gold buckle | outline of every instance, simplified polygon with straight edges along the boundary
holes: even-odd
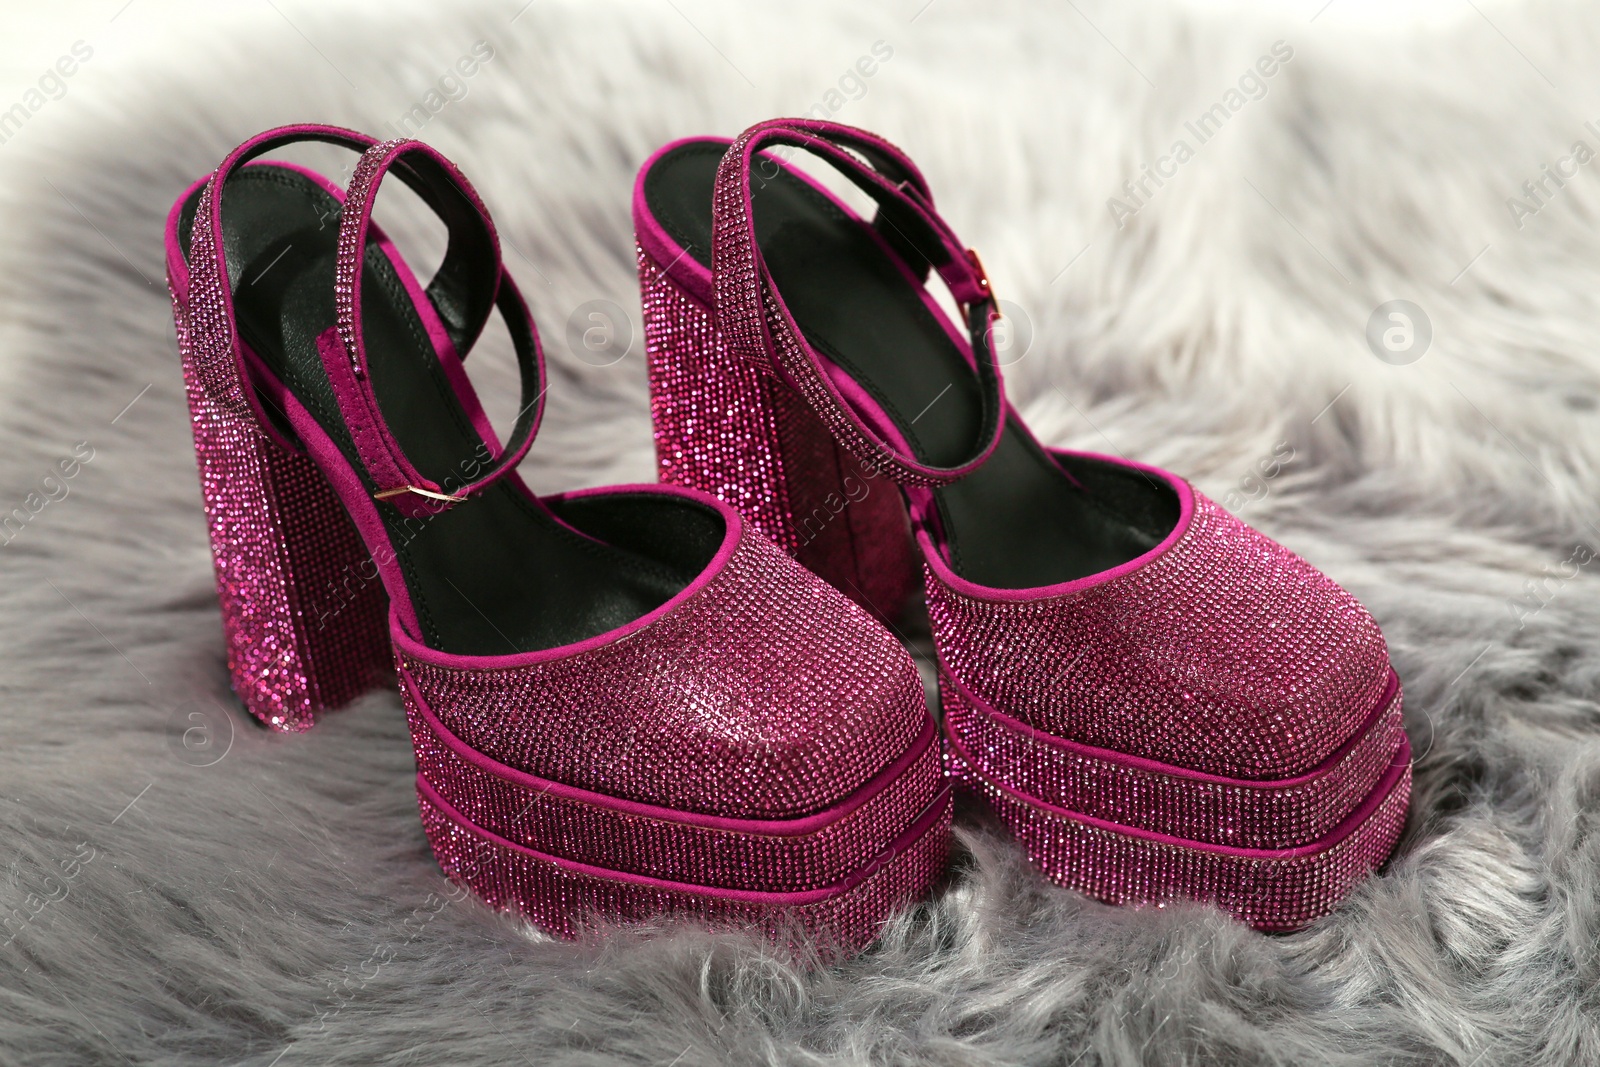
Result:
[[[407,493],[411,493],[432,501],[444,503],[458,503],[463,501],[467,498],[463,496],[439,493],[413,486],[408,485],[400,488],[376,492],[373,497],[378,500],[387,500]]]
[[[995,304],[994,311],[996,315],[1000,314],[998,302],[985,268],[976,250],[968,247],[967,255],[976,273],[978,286],[990,299]]]

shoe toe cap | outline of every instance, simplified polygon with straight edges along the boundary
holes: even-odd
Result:
[[[928,714],[918,674],[909,656],[889,632],[843,595],[746,527],[734,552],[709,580],[643,627],[585,650],[498,669],[462,671],[403,656],[416,687],[445,725],[485,756],[528,773],[604,794],[685,811],[740,818],[791,818],[815,812],[846,797],[905,752],[923,731]]]

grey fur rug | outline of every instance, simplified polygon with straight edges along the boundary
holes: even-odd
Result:
[[[881,6],[483,0],[438,13],[284,3],[218,11],[142,47],[84,34],[94,53],[2,144],[4,242],[0,246],[0,512],[26,512],[0,539],[0,919],[0,1064],[397,1064],[1567,1064],[1600,1062],[1600,587],[1592,560],[1600,541],[1600,188],[1589,160],[1600,141],[1600,16],[1589,2],[1479,6],[1454,23],[1361,32],[1288,4],[1282,18],[1201,15],[1174,3],[904,0]],[[378,694],[301,737],[257,729],[231,699],[162,274],[160,226],[173,196],[250,132],[285,121],[330,120],[378,132],[405,116],[466,170],[495,211],[552,353],[550,415],[526,472],[541,490],[652,477],[628,206],[634,168],[665,139],[817,108],[887,134],[924,164],[949,219],[982,252],[1017,324],[1012,393],[1046,437],[1174,467],[1361,595],[1385,628],[1407,691],[1407,725],[1418,758],[1413,816],[1393,862],[1329,919],[1296,936],[1259,936],[1202,907],[1118,911],[1044,884],[1006,838],[966,811],[948,884],[855,962],[807,974],[745,940],[680,930],[618,931],[582,944],[554,943],[452,891],[428,853],[413,804],[411,752],[396,697]],[[581,359],[563,341],[569,315],[592,299],[627,308],[635,343],[614,366]],[[399,224],[423,259],[440,241],[397,206]],[[1401,320],[1368,319],[1394,298],[1415,303],[1409,350]],[[480,382],[507,394],[508,364],[474,359]],[[450,72],[482,40],[493,52],[469,77]],[[40,41],[41,68],[73,43]],[[156,18],[156,0],[114,17]],[[308,154],[339,174],[347,158]]]

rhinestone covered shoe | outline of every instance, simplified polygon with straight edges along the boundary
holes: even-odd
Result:
[[[883,619],[896,617],[920,559],[939,666],[947,767],[958,784],[987,801],[1051,879],[1109,902],[1156,905],[1183,898],[1210,902],[1260,929],[1295,929],[1324,914],[1388,856],[1405,822],[1411,760],[1401,721],[1401,692],[1377,624],[1355,599],[1296,555],[1232,517],[1175,474],[1116,458],[1044,448],[1006,402],[993,340],[996,300],[981,264],[937,213],[925,178],[907,156],[878,136],[832,123],[787,118],[758,124],[735,140],[695,138],[661,148],[639,172],[634,207],[658,461],[663,481],[702,489],[737,507],[777,544]],[[827,164],[876,205],[868,220],[792,163],[797,150]],[[925,286],[937,274],[962,314],[953,322]]]
[[[938,733],[909,656],[869,614],[773,546],[732,506],[682,486],[627,486],[537,498],[515,473],[536,432],[546,387],[536,329],[507,272],[487,210],[456,167],[419,141],[382,142],[339,128],[298,125],[252,137],[179,198],[167,222],[168,270],[233,684],[244,705],[268,726],[291,732],[397,675],[417,754],[416,790],[426,836],[447,875],[556,935],[573,936],[588,921],[638,921],[678,913],[718,926],[748,926],[829,953],[865,946],[895,909],[923,894],[945,865],[950,807]],[[379,182],[392,171],[444,220],[449,239],[443,262],[425,287],[370,216]],[[496,309],[511,335],[522,377],[520,412],[504,446],[490,426],[461,362]],[[346,193],[309,169],[255,158],[295,141],[323,141],[362,153]]]

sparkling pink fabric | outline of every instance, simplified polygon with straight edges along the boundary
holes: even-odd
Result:
[[[401,680],[421,780],[473,826],[535,851],[599,867],[678,882],[766,892],[805,891],[833,886],[876,860],[904,831],[908,816],[929,809],[946,787],[937,728],[928,716],[916,742],[889,766],[839,803],[810,816],[780,819],[739,819],[695,815],[656,805],[627,802],[519,772],[473,751],[444,727],[406,678]]]
[[[703,490],[738,508],[762,534],[880,619],[895,621],[918,576],[904,505],[891,478],[840,448],[806,402],[760,365],[740,358],[720,337],[709,309],[678,285],[641,247],[638,256],[655,445],[661,481]]]
[[[1373,618],[1356,599],[1305,561],[1195,492],[1191,521],[1171,548],[1127,573],[1058,596],[1038,589],[1021,598],[958,593],[930,567],[926,587],[928,607],[942,660],[969,691],[990,706],[1045,733],[1190,769],[1245,779],[1285,778],[1305,772],[1325,759],[1360,728],[1386,687],[1390,669],[1385,642]]]
[[[168,221],[169,272],[234,683],[251,711],[279,729],[306,729],[318,710],[346,701],[399,666],[420,769],[416,784],[425,831],[444,870],[498,907],[515,909],[551,932],[571,936],[589,922],[632,921],[679,913],[721,925],[752,925],[789,944],[842,951],[866,945],[893,911],[923,893],[945,864],[951,803],[938,742],[911,659],[862,610],[747,527],[735,510],[685,488],[634,487],[719,512],[729,534],[704,574],[651,614],[576,645],[496,657],[465,657],[430,650],[405,630],[409,599],[404,582],[371,558],[385,533],[360,479],[300,404],[238,347],[210,201],[219,176],[181,198]],[[273,389],[309,452],[272,438],[239,369],[249,365]],[[229,164],[302,135],[363,149],[371,139],[319,126],[263,133],[229,156]],[[191,269],[176,233],[187,197],[202,188]],[[414,291],[418,313],[436,338],[444,333],[424,296]],[[451,363],[444,368],[458,389],[471,389]],[[385,591],[395,601],[384,633]]]
[[[1285,848],[1312,842],[1330,832],[1378,786],[1404,740],[1401,691],[1395,677],[1363,727],[1324,762],[1304,775],[1280,780],[1243,780],[1202,773],[1080,744],[1031,728],[978,702],[947,674],[941,672],[940,687],[946,730],[982,776],[1045,804],[1140,829],[1201,842],[1251,848]]]
[[[609,795],[694,812],[743,818],[782,818],[811,813],[844,799],[910,746],[922,730],[926,710],[920,682],[905,650],[858,607],[746,526],[730,510],[730,521],[740,526],[737,546],[719,572],[667,615],[623,640],[606,642],[574,654],[497,668],[457,669],[441,657],[401,649],[401,666],[446,727],[472,748],[521,771]]]
[[[833,886],[799,892],[752,892],[689,885],[617,872],[551,857],[478,830],[419,778],[418,795],[424,830],[442,869],[492,905],[520,911],[536,925],[559,936],[576,937],[593,921],[637,921],[686,916],[718,928],[756,929],[803,959],[835,960],[876,940],[887,917],[917,899],[941,876],[947,862],[951,806],[948,788],[874,861]]]
[[[1360,878],[1386,858],[1404,825],[1411,778],[1398,689],[1381,632],[1360,603],[1301,558],[1228,514],[1172,474],[1140,467],[1147,476],[1168,478],[1184,504],[1179,526],[1156,550],[1111,571],[1047,589],[1004,590],[979,587],[953,573],[932,529],[919,529],[929,613],[942,666],[947,756],[956,782],[994,807],[1049,878],[1108,901],[1157,904],[1180,898],[1206,900],[1263,929],[1294,929],[1327,912]],[[745,255],[749,148],[770,124],[759,124],[729,146],[710,207],[715,245],[712,280],[720,313],[715,323],[691,294],[707,288],[694,267],[666,258],[675,246],[636,192],[654,413],[662,478],[700,486],[756,516],[761,528],[789,538],[803,519],[792,487],[819,456],[771,429],[797,403],[809,407],[846,450],[866,456],[874,439],[840,411],[839,397],[804,374],[807,355],[755,255]],[[821,573],[843,588],[877,546],[904,542],[903,519],[885,509],[858,526]],[[891,462],[876,465],[922,499],[938,482]],[[784,383],[765,371],[782,367]]]
[[[732,550],[697,584],[640,629],[549,653],[487,658],[475,667],[397,636],[397,656],[418,759],[418,795],[425,828],[442,867],[493,904],[515,906],[542,928],[571,937],[589,920],[630,920],[684,912],[716,925],[757,926],[785,944],[798,936],[829,951],[865,946],[891,912],[922,894],[942,869],[948,846],[949,792],[917,675],[903,649],[861,610],[719,505],[735,535]]]
[[[712,256],[717,322],[729,347],[738,357],[773,369],[802,396],[840,444],[859,461],[880,468],[904,485],[931,486],[946,484],[977,468],[993,451],[1002,435],[1004,404],[1001,374],[993,345],[987,338],[995,306],[986,275],[934,210],[920,173],[898,148],[874,134],[840,124],[810,119],[774,119],[751,126],[731,143],[716,173],[712,203]],[[889,200],[924,226],[936,245],[926,253],[958,302],[976,309],[983,358],[973,362],[984,407],[983,428],[969,458],[951,468],[931,468],[901,448],[895,435],[884,436],[889,424],[844,396],[790,316],[783,299],[770,282],[755,234],[750,170],[760,148],[778,144],[799,146],[829,162],[868,194]],[[887,166],[908,179],[898,184],[875,165]]]
[[[248,711],[271,728],[289,731],[309,730],[320,712],[340,707],[392,677],[386,622],[387,599],[379,582],[350,580],[369,561],[358,534],[314,462],[264,434],[236,381],[230,304],[222,293],[220,268],[214,257],[200,256],[189,266],[177,241],[177,206],[168,225],[168,277],[220,604],[232,687]],[[211,187],[206,184],[195,219],[192,248],[210,247]]]
[[[947,757],[952,777],[963,787],[985,798],[1050,880],[1109,903],[1159,906],[1179,899],[1207,902],[1260,930],[1296,930],[1325,915],[1390,854],[1405,824],[1411,784],[1411,750],[1404,741],[1374,792],[1321,840],[1295,848],[1261,849],[1230,848],[1150,834],[1041,803],[976,775],[956,744],[949,747]]]

